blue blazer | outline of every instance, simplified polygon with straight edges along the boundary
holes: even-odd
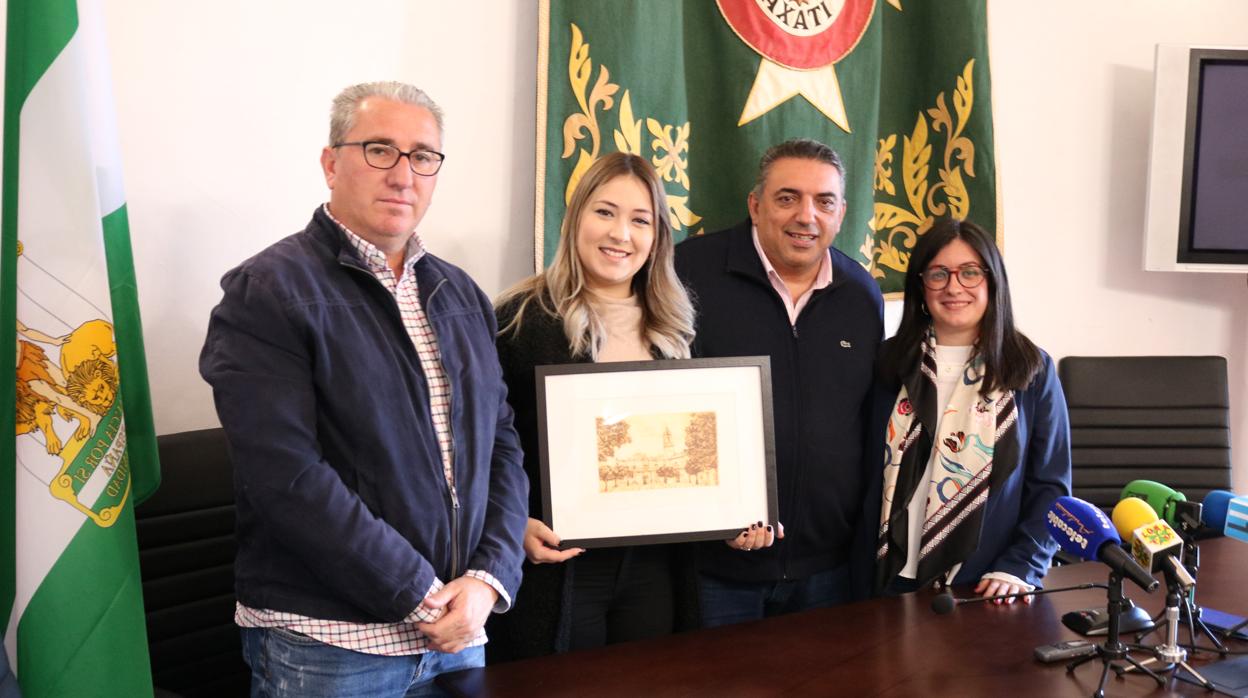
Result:
[[[996,571],[1012,574],[1038,587],[1057,548],[1045,524],[1046,513],[1058,497],[1070,494],[1071,466],[1069,423],[1066,403],[1053,361],[1047,353],[1042,352],[1043,366],[1029,387],[1017,394],[1019,453],[1021,461],[1002,485],[990,490],[976,551],[963,563],[952,584],[976,583],[983,574]],[[888,417],[900,389],[877,379],[873,393],[873,433],[870,452],[872,474],[867,491],[861,528],[855,544],[856,558],[855,585],[860,595],[866,595],[874,576],[875,552],[881,514],[885,433]]]

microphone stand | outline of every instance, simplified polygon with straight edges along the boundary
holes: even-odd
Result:
[[[1129,648],[1121,641],[1119,622],[1125,603],[1123,592],[1123,574],[1115,569],[1110,573],[1108,588],[1108,633],[1103,644],[1096,646],[1096,653],[1074,661],[1067,665],[1067,673],[1073,673],[1076,668],[1089,661],[1099,659],[1103,666],[1097,690],[1093,694],[1093,698],[1104,698],[1105,694],[1104,688],[1111,668],[1120,675],[1129,668],[1118,662],[1124,661],[1156,680],[1159,685],[1164,687],[1165,683],[1158,675],[1131,656]]]
[[[1120,676],[1138,668],[1142,670],[1149,665],[1157,665],[1160,672],[1171,672],[1172,677],[1176,675],[1175,670],[1181,666],[1207,690],[1214,690],[1214,685],[1206,679],[1186,662],[1187,652],[1184,648],[1178,645],[1178,638],[1181,607],[1187,607],[1188,601],[1184,594],[1190,587],[1194,592],[1195,580],[1189,573],[1186,580],[1182,579],[1177,569],[1181,564],[1171,558],[1164,567],[1167,584],[1166,606],[1163,613],[1167,631],[1164,644],[1156,646],[1154,650],[1154,657],[1134,666],[1114,668]]]
[[[1183,595],[1178,622],[1187,626],[1191,645],[1194,653],[1201,649],[1210,650],[1210,648],[1199,648],[1197,642],[1199,635],[1206,635],[1215,647],[1211,649],[1224,658],[1228,656],[1229,650],[1225,645],[1201,618],[1201,609],[1196,600],[1196,582],[1200,565],[1200,552],[1194,535],[1198,522],[1193,527],[1185,518],[1180,521],[1178,529],[1183,541],[1183,552],[1184,566],[1188,571],[1193,580],[1190,592]],[[1146,637],[1161,628],[1163,624],[1170,625],[1166,608],[1153,619],[1153,628],[1138,634],[1135,639],[1137,644],[1141,644]],[[1226,634],[1228,639],[1238,627]],[[1167,580],[1171,572],[1167,567]]]

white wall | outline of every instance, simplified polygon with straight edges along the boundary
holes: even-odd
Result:
[[[447,159],[435,201],[420,231],[432,249],[465,267],[492,294],[529,272],[531,265],[536,18],[535,2],[445,3],[369,0],[352,3],[220,0],[115,0],[106,3],[132,228],[158,428],[163,433],[216,425],[209,391],[197,375],[196,362],[209,311],[219,298],[218,277],[238,261],[302,226],[325,192],[316,158],[326,136],[327,102],[340,87],[358,81],[393,78],[421,85],[447,110]],[[1221,354],[1230,360],[1237,491],[1248,490],[1248,295],[1244,275],[1144,273],[1141,260],[1153,45],[1159,41],[1248,45],[1248,3],[1232,0],[1054,0],[1044,3],[991,0],[990,30],[1007,259],[1021,327],[1056,357],[1073,354]]]
[[[1236,491],[1248,490],[1248,286],[1244,275],[1142,272],[1145,199],[1152,100],[1152,62],[1155,43],[1200,43],[1248,46],[1248,4],[1235,0],[1197,0],[1173,3],[1163,0],[1055,0],[1044,3],[991,0],[989,25],[998,154],[1005,227],[1005,254],[1020,326],[1053,356],[1181,354],[1226,356],[1229,364]]]
[[[318,159],[327,137],[329,100],[346,84],[395,78],[421,86],[446,110],[445,148],[447,155],[433,204],[420,229],[427,246],[468,270],[491,295],[532,270],[536,33],[536,9],[528,3],[434,3],[406,1],[321,2],[218,0],[120,0],[108,3],[107,12],[133,239],[158,432],[163,433],[217,425],[210,394],[195,368],[210,310],[220,298],[218,280],[224,271],[278,239],[301,229],[327,194]]]

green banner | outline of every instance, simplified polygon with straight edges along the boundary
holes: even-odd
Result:
[[[664,178],[677,239],[724,229],[747,218],[746,200],[761,154],[768,146],[796,136],[818,139],[837,149],[846,163],[848,212],[835,246],[870,269],[885,293],[900,292],[911,248],[937,216],[968,218],[993,231],[998,225],[985,0],[684,0],[634,0],[611,2],[543,0],[540,21],[535,265],[540,269],[552,258],[570,191],[589,164],[605,153],[623,149],[649,158]]]

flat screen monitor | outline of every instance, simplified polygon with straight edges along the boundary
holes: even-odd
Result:
[[[1146,255],[1145,268],[1151,270],[1248,272],[1248,48],[1159,45],[1157,49],[1152,140],[1150,149]]]

